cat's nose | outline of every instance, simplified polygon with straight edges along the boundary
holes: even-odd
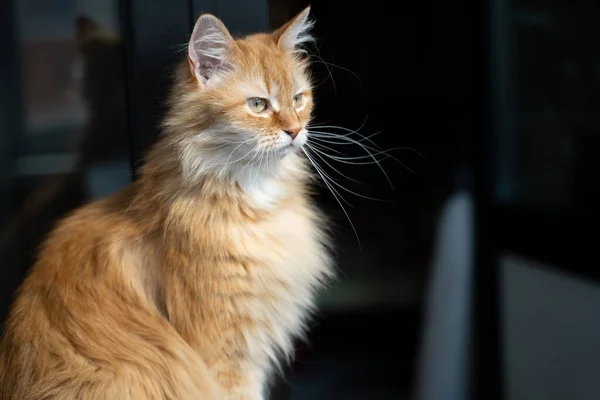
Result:
[[[298,134],[301,130],[301,127],[297,127],[286,129],[284,129],[284,132],[288,134],[292,139],[292,140],[295,139]]]

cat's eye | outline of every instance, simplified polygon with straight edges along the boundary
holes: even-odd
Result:
[[[260,98],[258,97],[254,97],[247,100],[247,104],[251,111],[255,113],[260,113],[266,110],[268,104],[266,99]]]
[[[303,94],[301,93],[297,93],[293,98],[293,105],[296,109],[297,108],[303,105]]]

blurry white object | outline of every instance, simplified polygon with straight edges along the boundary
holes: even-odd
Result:
[[[423,337],[415,400],[464,400],[468,399],[469,372],[470,309],[471,305],[473,264],[473,202],[467,191],[461,191],[451,195],[442,211],[438,226],[434,257],[426,302]]]
[[[600,285],[592,281],[564,274],[548,265],[538,263],[512,255],[507,255],[501,258],[502,284],[502,319],[507,400],[541,399],[546,400],[595,400],[600,398],[600,381],[598,377],[600,366]]]

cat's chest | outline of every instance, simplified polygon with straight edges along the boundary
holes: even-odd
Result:
[[[312,216],[305,210],[295,211],[291,210],[282,213],[262,223],[249,227],[240,227],[238,232],[234,233],[236,251],[240,259],[229,263],[232,273],[223,278],[223,290],[219,295],[223,300],[223,305],[229,316],[229,324],[227,328],[237,338],[236,342],[247,351],[251,352],[250,356],[254,359],[276,358],[278,354],[291,352],[293,337],[301,333],[308,311],[313,304],[316,290],[329,272],[329,259],[322,242],[321,230]],[[234,280],[229,277],[238,276]]]
[[[259,291],[269,295],[263,301],[271,301],[274,310],[278,309],[283,313],[287,303],[293,303],[301,309],[307,301],[312,300],[312,294],[316,286],[328,272],[328,258],[323,245],[318,222],[311,218],[311,214],[295,211],[285,211],[275,217],[244,232],[245,237],[241,244],[241,253],[245,255],[248,260],[253,260],[248,266],[248,279]]]
[[[272,218],[260,224],[253,226],[244,232],[245,237],[240,251],[251,259],[256,260],[255,268],[251,270],[259,281],[278,281],[291,293],[302,290],[314,284],[327,272],[328,260],[323,241],[322,230],[318,220],[307,209],[282,211]]]

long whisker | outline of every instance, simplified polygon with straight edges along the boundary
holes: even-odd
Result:
[[[376,162],[372,161],[354,162],[347,161],[341,160],[335,160],[338,162],[345,164],[358,166],[361,165],[373,165],[377,164]],[[387,158],[384,158],[380,160],[378,161],[382,161],[386,159]]]
[[[389,202],[389,201],[381,199],[375,198],[374,198],[357,193],[348,189],[340,184],[330,177],[328,176],[330,180],[330,183],[334,184],[343,190],[347,192],[363,198],[376,201]],[[355,181],[355,182],[360,183],[360,182]],[[349,179],[353,180],[350,178],[349,178]]]
[[[256,153],[256,150],[259,146],[257,143],[253,148],[249,149],[247,153],[244,156],[237,160],[232,162],[237,162],[247,158],[250,154],[251,153]],[[245,168],[244,166],[242,169]],[[251,158],[252,159],[254,156]],[[247,162],[246,165],[248,164]]]
[[[346,200],[338,190],[330,184],[334,179],[325,172],[323,168],[319,165],[313,157],[303,149],[307,157],[310,157],[309,159],[311,162],[313,166],[320,174],[322,178],[326,180],[329,185],[330,189],[331,190],[345,203],[350,207],[353,207],[350,202]]]
[[[270,176],[271,176],[273,168],[272,167],[272,161],[269,159],[271,159],[272,151],[273,150],[269,149],[267,151],[267,158],[266,165],[267,175]]]
[[[404,150],[413,152],[421,156],[421,153],[414,149],[409,147],[394,147],[385,150],[377,151],[376,154],[384,154],[388,157],[393,158],[395,158],[389,154],[388,153],[388,152],[396,150]],[[351,159],[366,158],[369,156],[358,156],[354,157],[340,157],[338,158]],[[423,157],[424,161],[431,165],[427,159]],[[372,147],[368,146],[366,146],[370,148]]]
[[[369,136],[365,136],[359,132],[359,131],[366,122],[366,118],[362,125],[357,130],[353,130],[348,128],[337,126],[331,125],[327,125],[320,127],[326,129],[328,128],[341,130],[348,133],[344,135],[337,135],[329,132],[319,131],[315,131],[317,133],[328,136],[331,138],[338,138],[342,137],[348,139],[350,135],[355,134],[361,137],[361,141],[360,139],[359,142],[367,141],[378,150],[381,150],[376,143],[371,140],[371,136],[372,137],[381,132],[381,131],[375,133]]]
[[[318,163],[315,159],[311,157],[311,161],[315,169],[319,171],[323,178],[325,178],[329,184],[334,183],[335,181],[331,176],[324,171],[324,170]],[[343,202],[347,204],[349,207],[353,207],[349,201],[347,201],[335,187],[331,186],[331,190],[335,191],[335,192]]]
[[[352,145],[357,143],[351,140],[347,140],[346,142],[342,143],[328,141],[318,136],[314,136],[309,138],[312,144],[321,144],[325,149],[333,151],[331,148],[323,144],[324,143],[340,144],[347,145]],[[379,155],[383,154],[385,155],[389,155],[387,152],[391,150],[383,150],[366,145],[366,147],[372,150],[374,155]],[[344,159],[363,158],[367,158],[370,156],[357,156],[347,157],[342,153],[338,151],[337,153],[341,153],[343,156],[333,156],[338,157]],[[398,149],[397,147],[393,149]]]
[[[258,177],[259,174],[262,167],[262,164],[264,157],[265,150],[263,149],[262,149],[259,156],[260,160],[258,168],[257,168],[255,177],[251,183],[251,187],[253,187],[254,183]]]
[[[341,139],[350,137],[353,133],[341,134],[336,134],[324,131],[312,130],[308,131],[313,135],[317,136],[321,135],[325,135],[328,137],[336,139]],[[352,132],[360,136],[359,142],[368,141],[374,144],[371,140],[371,138],[383,132],[384,131],[378,131],[368,136],[364,136],[357,132]]]
[[[237,149],[243,145],[244,144],[249,142],[254,139],[251,138],[239,144],[234,148],[228,157],[225,163],[223,164],[214,164],[217,165],[228,165],[231,157]],[[249,153],[249,152],[245,154],[245,155],[238,159],[232,162],[234,163],[240,161],[246,157]]]
[[[344,156],[339,156],[331,155],[327,153],[325,153],[325,155],[334,160],[356,160],[360,159],[371,158],[371,155],[355,156],[350,157]],[[383,151],[373,150],[372,154],[375,156],[384,155],[386,156],[384,157],[383,157],[379,160],[381,161],[387,158],[388,158],[392,157],[386,152],[391,150],[400,149],[398,148],[393,148],[386,151]],[[317,143],[311,142],[311,145],[315,145]],[[320,150],[321,153],[324,150]]]
[[[359,248],[360,250],[361,246],[360,239],[356,230],[348,214],[340,201],[336,195],[333,189],[328,183],[324,177],[316,166],[312,159],[309,155],[307,151],[303,148],[302,150],[309,160],[309,161],[313,166],[317,172],[321,177],[323,181],[330,190],[332,194],[340,206],[345,215],[349,222],[356,236]]]
[[[346,138],[343,140],[348,140],[353,142],[359,146],[369,155],[370,155],[373,160],[377,165],[382,172],[391,188],[394,189],[393,183],[392,182],[385,170],[382,166],[379,160],[369,151],[368,146],[366,146],[359,142],[351,138]],[[377,151],[380,149],[374,149]],[[404,164],[400,162],[403,166]]]
[[[329,137],[347,137],[353,134],[356,134],[361,137],[360,142],[364,141],[368,141],[373,146],[379,149],[376,143],[371,140],[370,139],[377,134],[381,133],[383,131],[379,131],[374,134],[367,136],[362,135],[359,131],[362,127],[362,126],[356,130],[351,129],[339,126],[331,125],[322,125],[314,127],[327,129],[329,128],[334,129],[338,129],[349,133],[342,135],[336,135],[332,133],[328,132],[320,131],[313,131],[321,134],[333,135]],[[406,150],[411,151],[416,154],[427,163],[430,165],[432,165],[430,161],[421,153],[415,149],[407,147],[397,147],[393,149],[389,149],[386,151],[393,150]]]
[[[328,73],[331,79],[334,90],[335,95],[337,96],[337,89],[334,78],[333,77],[332,71],[330,69],[327,63],[319,56],[315,54],[311,55],[321,61],[327,70]]]
[[[389,158],[387,155],[375,161],[371,160],[367,161],[347,161],[355,159],[354,157],[343,158],[330,155],[321,151],[315,148],[312,148],[313,151],[318,151],[322,155],[328,157],[334,161],[339,162],[344,164],[357,165],[372,165],[377,163],[377,161],[381,162]],[[361,156],[355,158],[357,159],[370,158],[372,157],[368,156]],[[374,155],[379,155],[378,153]]]
[[[313,55],[313,56],[318,58],[317,62],[322,62],[325,66],[329,66],[337,68],[347,72],[353,75],[359,82],[361,86],[361,91],[363,88],[363,83],[361,79],[356,73],[351,70],[333,63],[328,62],[319,56],[315,55]]]
[[[325,151],[331,151],[338,154],[344,155],[345,154],[341,152],[332,148],[321,143],[316,142],[309,140],[311,139],[309,136],[308,140],[311,144],[313,146],[317,148],[321,149]]]
[[[326,154],[314,148],[307,142],[305,144],[309,150],[312,150],[316,156],[317,156],[331,168],[340,175],[345,178],[356,183],[362,183],[360,182],[347,176],[334,167],[322,157],[319,153],[324,154]]]
[[[234,141],[226,140],[222,138],[219,138],[218,141],[213,138],[215,137],[210,136],[206,137],[202,136],[198,136],[193,139],[192,139],[195,143],[202,144],[211,144],[217,141],[219,145],[234,144],[246,143],[247,142],[253,139],[254,138],[250,138],[246,140],[242,141]]]
[[[312,124],[308,125],[311,127],[322,128],[342,128],[340,127],[335,125],[331,125],[328,123],[325,123],[321,124]],[[360,131],[366,124],[368,117],[368,113],[363,120],[363,121],[359,127],[354,130],[355,131]]]
[[[396,161],[413,174],[417,174],[417,173],[396,157],[383,150],[382,149],[363,144],[356,140],[345,136],[341,136],[337,138],[339,138],[353,143],[358,145],[368,154],[375,160],[374,156],[372,154],[369,150],[375,151],[379,154],[384,154],[390,158]],[[319,135],[313,135],[315,140]],[[331,137],[336,137],[336,135],[331,134]],[[329,137],[329,133],[323,136]],[[388,180],[389,183],[389,177]],[[386,177],[387,179],[387,174]],[[391,181],[390,184],[391,186]]]
[[[362,142],[364,141],[368,142],[373,146],[372,149],[369,145],[365,145],[365,146],[370,148],[370,149],[379,151],[385,153],[385,151],[380,148],[374,141],[358,132],[354,131],[353,133],[357,135],[361,138],[360,140],[356,140],[350,137],[351,133],[346,135],[343,135],[344,139],[346,139],[357,143],[357,144]],[[322,132],[319,134],[324,135],[330,135],[330,133]]]
[[[242,169],[244,169],[248,167],[251,167],[256,164],[257,161],[258,163],[258,157],[260,153],[260,151],[256,151],[257,148],[259,147],[257,143],[257,145],[253,150],[254,150],[254,153],[252,157],[246,164]]]

